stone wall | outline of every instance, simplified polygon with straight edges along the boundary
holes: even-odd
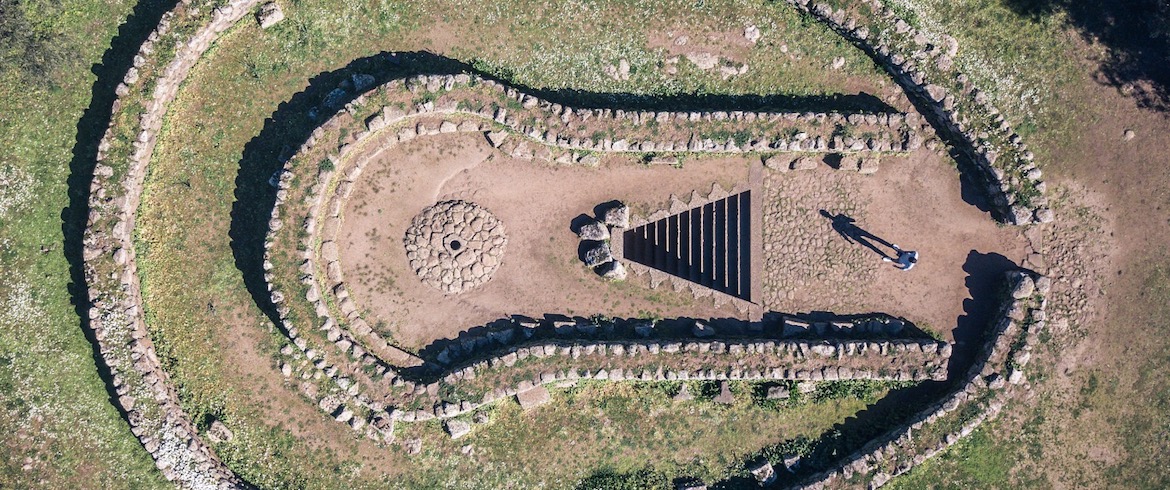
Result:
[[[304,159],[330,133],[346,125],[345,120],[365,121],[365,131],[359,130],[352,141],[340,143],[336,152],[324,149],[331,166],[308,167],[313,176],[303,203],[307,206],[302,223],[304,234],[296,245],[302,261],[298,269],[306,300],[310,302],[318,324],[328,340],[346,354],[335,364],[325,361],[323,351],[313,349],[288,318],[289,307],[279,306],[283,324],[297,350],[285,350],[300,361],[294,369],[291,362],[280,366],[287,376],[306,379],[328,376],[343,393],[320,393],[302,386],[302,391],[320,402],[322,408],[373,437],[388,437],[389,430],[376,432],[369,429],[376,425],[392,427],[394,420],[426,420],[460,415],[530,386],[567,379],[598,377],[614,379],[612,371],[598,366],[546,369],[517,387],[498,386],[481,400],[441,401],[436,398],[432,408],[407,411],[368,401],[356,380],[338,375],[346,364],[378,367],[369,382],[401,386],[408,392],[438,391],[432,386],[422,386],[401,378],[394,362],[388,362],[378,353],[392,347],[373,333],[348,296],[333,240],[340,226],[345,201],[370,158],[369,149],[380,150],[422,136],[460,132],[486,132],[493,143],[506,139],[506,132],[528,134],[527,140],[550,146],[539,131],[525,126],[509,127],[511,120],[495,111],[469,112],[452,103],[438,108],[433,102],[421,102],[407,112],[388,106],[375,108],[373,116],[360,116],[369,96],[380,91],[376,88],[347,105],[346,111],[323,123],[287,165],[277,181],[280,188],[266,244],[270,254],[279,241],[279,231],[284,227],[281,210],[291,195],[288,191],[296,174],[298,158]],[[801,379],[824,378],[825,370],[739,371],[707,371],[699,373],[665,370],[637,370],[633,376],[622,368],[616,379],[664,380],[695,377],[701,379]],[[508,366],[507,356],[520,356],[523,351],[517,348],[500,355],[449,369],[444,381],[453,385],[465,379],[482,379],[482,371]],[[392,81],[380,87],[381,92],[428,85],[453,88],[473,80],[455,74],[413,77],[406,82]],[[894,370],[894,374],[876,379],[937,379],[942,370],[919,369],[915,372]],[[553,108],[545,101],[532,102],[524,94],[512,91],[509,95],[530,108]],[[549,357],[561,352],[572,359],[575,347],[566,345],[557,347]],[[843,379],[874,379],[870,371],[862,370],[854,377],[854,373],[847,374]],[[272,285],[274,303],[283,304],[287,295]],[[579,148],[586,143],[569,140],[567,149]],[[496,145],[516,155],[519,144],[510,148]],[[799,324],[793,321],[791,334],[798,335]],[[828,377],[842,379],[839,371],[834,370]],[[653,342],[660,353],[664,344]],[[271,271],[267,277],[271,284],[275,275]],[[578,155],[571,162],[584,163]],[[643,352],[639,347],[627,352]],[[584,343],[576,352],[584,352]]]
[[[147,169],[165,113],[189,71],[220,34],[253,9],[258,0],[236,0],[210,11],[210,19],[192,31],[192,27],[207,18],[207,6],[184,3],[166,14],[141,47],[122,83],[117,88],[110,126],[100,143],[89,198],[90,212],[83,241],[84,268],[90,300],[89,321],[118,396],[117,403],[124,412],[133,431],[167,479],[184,488],[246,488],[250,487],[218,460],[179,405],[177,395],[166,372],[161,368],[145,323],[133,241],[133,229]],[[133,115],[123,110],[134,102],[141,103],[144,111]],[[128,140],[119,136],[125,134],[135,135]],[[173,50],[154,48],[173,45]]]
[[[867,444],[860,450],[844,459],[836,468],[814,475],[791,488],[810,489],[880,487],[894,476],[902,474],[941,452],[969,434],[985,421],[996,416],[1008,400],[1026,380],[1023,372],[1031,356],[1031,349],[1038,341],[1038,334],[1045,326],[1046,295],[1050,282],[1048,278],[1032,276],[1023,272],[1011,272],[1008,277],[1010,295],[999,311],[971,368],[959,378],[955,387],[949,394],[922,411],[902,426]]]
[[[743,380],[747,381],[790,380],[825,381],[862,380],[915,381],[945,378],[945,367],[951,351],[950,344],[928,340],[854,341],[777,341],[769,339],[596,341],[544,341],[523,343],[494,353],[490,356],[450,368],[445,380],[448,385],[455,386],[496,374],[502,378],[524,377],[530,371],[531,377],[514,384],[489,382],[493,387],[478,401],[444,402],[431,409],[411,412],[391,411],[396,420],[413,421],[457,416],[539,385],[583,379],[616,381]],[[683,368],[687,359],[704,368]],[[533,368],[531,360],[551,360]],[[528,360],[530,370],[519,369]]]
[[[119,86],[108,131],[100,143],[90,195],[90,212],[84,239],[84,267],[91,304],[88,318],[129,425],[167,478],[186,488],[244,488],[249,487],[217,459],[179,405],[174,388],[159,363],[145,325],[132,236],[147,167],[167,108],[189,71],[216,38],[259,4],[258,0],[234,0],[207,14],[207,7],[183,3],[163,16]],[[1029,349],[1043,323],[1043,300],[1024,296],[1012,304],[987,347],[987,360],[976,365],[963,387],[916,422],[862,452],[839,470],[822,475],[807,486],[823,486],[865,475],[878,485],[966,434],[981,418],[972,419],[925,451],[911,445],[910,431],[922,431],[964,403],[980,403],[986,418],[998,411],[1011,386],[1022,381]],[[1024,203],[1017,189],[1025,183],[1042,192],[1038,169],[1029,164],[1032,155],[975,89],[961,91],[992,116],[997,134],[1007,132],[1008,147],[983,140],[954,108],[959,100],[892,53],[890,44],[864,45],[867,35],[839,13],[819,4],[809,10],[848,38],[868,47],[900,82],[913,81],[910,92],[927,95],[951,131],[967,139],[977,151],[976,159],[998,187],[1015,223],[1052,220],[1043,200]],[[502,110],[465,113],[484,118],[539,143],[566,151],[549,159],[589,164],[592,151],[639,152],[686,151],[728,152],[757,151],[905,151],[917,147],[912,123],[901,141],[893,137],[851,142],[824,137],[758,138],[743,144],[694,138],[684,141],[609,141],[561,135],[539,126],[522,125]],[[300,375],[305,394],[317,389],[307,380],[328,375],[337,389],[319,398],[321,407],[360,431],[385,437],[392,432],[394,412],[362,395],[354,381],[344,377],[287,321],[282,325],[291,342],[281,353],[292,362],[279,366],[287,376]],[[498,86],[526,109],[540,108],[560,115],[562,119],[610,119],[636,125],[651,119],[659,123],[674,121],[829,121],[834,123],[883,125],[894,129],[914,115],[895,120],[889,115],[782,114],[739,112],[680,113],[579,110],[556,105]],[[1025,328],[1025,350],[1009,351],[1011,334]],[[529,153],[514,137],[504,150],[525,158]],[[368,409],[368,418],[358,418],[338,400]],[[286,195],[294,175],[287,172],[276,181]],[[1016,291],[1035,286],[1029,277],[1019,276]],[[270,225],[277,231],[282,225],[278,205]],[[445,131],[441,122],[433,129],[424,126],[423,134]],[[141,103],[142,113],[129,113],[122,108],[134,107]],[[274,290],[272,300],[279,305],[285,296]],[[391,124],[392,113],[384,113],[381,124]],[[355,355],[362,365],[373,356]],[[343,158],[350,148],[348,144],[337,151]],[[406,383],[391,375],[389,383]],[[400,134],[419,133],[417,126]],[[900,462],[903,455],[913,455],[908,462]],[[328,186],[327,178],[314,185]],[[982,395],[997,392],[989,401]],[[428,88],[437,79],[426,78]],[[809,9],[797,0],[797,8]],[[356,354],[351,341],[349,355]]]
[[[861,152],[906,151],[920,144],[916,126],[921,123],[914,114],[876,114],[729,112],[647,112],[600,109],[576,109],[536,98],[501,83],[466,74],[449,75],[417,75],[404,80],[392,80],[359,96],[340,113],[323,123],[291,158],[277,182],[280,187],[266,245],[270,251],[284,222],[280,209],[289,193],[295,160],[311,151],[327,131],[339,130],[347,116],[361,112],[371,96],[404,91],[434,97],[440,93],[456,96],[416,103],[407,110],[388,105],[354,121],[364,121],[364,128],[355,128],[355,140],[339,146],[336,153],[327,152],[333,168],[318,168],[306,201],[308,211],[302,225],[306,235],[299,244],[304,257],[300,267],[308,287],[305,296],[325,322],[321,326],[332,341],[363,363],[377,363],[380,375],[394,373],[391,364],[410,364],[418,362],[374,334],[349,296],[342,274],[334,238],[340,227],[344,205],[371,154],[350,157],[358,147],[380,151],[421,136],[461,132],[485,131],[495,147],[516,157],[590,165],[598,160],[593,152],[680,151],[703,153],[757,151],[826,151]],[[690,142],[664,142],[594,139],[578,124],[590,121],[623,121],[635,126],[652,120],[659,124],[725,121],[747,125],[760,121],[779,123],[778,134],[792,131],[805,136],[791,142],[779,136],[754,139],[741,149],[733,142],[698,140],[692,132]],[[509,110],[495,104],[472,109],[474,97],[457,95],[470,87],[486,87],[488,91],[515,101],[523,110]],[[831,131],[832,126],[823,122],[874,130],[886,136],[868,141],[847,141],[831,134],[811,135],[803,131]],[[881,133],[880,129],[906,134],[902,142],[893,142],[889,133]],[[288,297],[270,284],[274,304]],[[519,122],[533,119],[539,127]],[[270,267],[271,250],[266,257],[266,267]],[[321,109],[329,110],[329,96]],[[529,143],[546,149],[535,151]],[[520,137],[508,138],[509,132]]]
[[[1054,216],[1044,195],[1046,185],[1040,180],[1042,173],[1033,162],[1033,155],[1021,138],[993,105],[987,95],[972,85],[968,76],[954,67],[951,50],[933,44],[880,0],[863,0],[854,10],[834,9],[830,5],[806,0],[786,0],[794,7],[813,16],[862,49],[889,72],[911,98],[927,107],[939,133],[963,144],[955,149],[965,153],[988,186],[987,190],[1002,217],[1010,223],[1020,225],[1051,222]],[[857,12],[868,8],[869,13]]]
[[[498,95],[503,106],[491,99],[454,99],[416,104],[405,112],[412,114],[430,112],[464,112],[491,119],[513,131],[545,145],[574,150],[653,153],[692,152],[738,153],[745,152],[817,152],[852,153],[901,152],[916,149],[922,140],[918,132],[923,122],[917,114],[877,113],[716,111],[631,111],[607,108],[581,109],[543,100],[497,81],[466,74],[453,75],[419,75],[406,79],[402,86],[415,94],[432,96],[466,87],[482,87]],[[400,109],[388,108],[381,119],[373,118],[367,122],[371,130],[394,122],[404,115]],[[724,133],[738,132],[744,135],[739,142],[731,137],[720,141],[704,135],[704,127]],[[678,134],[673,140],[650,135],[671,132]],[[401,86],[391,81],[383,90],[396,90]],[[620,136],[594,136],[599,129]]]
[[[395,420],[426,420],[460,415],[525,387],[498,386],[478,400],[443,401],[436,397],[430,409],[400,410],[391,404],[372,402],[364,393],[378,387],[401,387],[401,392],[415,394],[439,391],[432,385],[423,386],[401,376],[396,361],[383,355],[404,356],[374,333],[349,297],[342,274],[334,238],[340,227],[345,202],[366,165],[377,152],[421,136],[463,132],[511,131],[518,134],[526,127],[511,127],[488,114],[462,111],[456,104],[435,108],[433,101],[416,104],[409,112],[376,106],[371,117],[364,108],[377,93],[430,83],[453,88],[474,82],[469,76],[442,75],[391,81],[358,97],[342,112],[323,123],[288,162],[276,181],[279,189],[266,244],[267,276],[283,327],[293,344],[281,352],[289,357],[280,368],[291,379],[301,378],[302,392],[319,403],[323,409],[373,438],[387,438],[390,430],[372,431],[373,426],[391,427]],[[721,378],[742,379],[873,379],[934,379],[942,373],[942,362],[913,362],[878,374],[877,363],[870,369],[831,369],[783,369],[785,359],[773,357],[770,366],[782,366],[779,371],[732,369],[699,372],[638,370],[635,379]],[[546,368],[525,382],[526,386],[577,378],[627,379],[625,369],[612,370],[600,354],[614,351],[586,343],[576,346],[561,343],[548,357],[561,353],[578,362]],[[540,343],[524,347],[507,347],[508,342],[471,343],[465,354],[488,344],[506,348],[504,353],[451,368],[441,381],[453,385],[468,379],[483,380],[491,371],[509,367],[507,359],[545,351]],[[327,360],[325,350],[314,348],[290,318],[295,312],[288,302],[303,293],[311,314],[299,321],[311,323],[345,355]],[[358,130],[353,140],[339,144],[336,154],[324,148],[329,165],[315,165],[314,149],[348,124],[344,121],[365,122],[366,131]],[[622,352],[672,355],[684,343],[647,341]],[[298,262],[295,273],[271,262],[276,250],[295,245]],[[873,350],[856,347],[879,357],[903,352],[903,343],[874,344]],[[735,357],[747,351],[737,340],[728,345],[717,341],[714,353]],[[352,366],[374,366],[375,371],[364,383],[343,374],[357,371]],[[302,195],[291,186],[300,170],[306,167],[311,176]],[[298,293],[289,295],[273,279],[295,275]],[[946,360],[950,348],[929,341],[929,357]],[[315,390],[305,384],[309,379],[329,377],[335,389]],[[710,344],[693,343],[694,355],[712,353]],[[285,220],[300,224],[303,235],[284,228]],[[528,330],[521,326],[508,339],[526,339]],[[841,345],[842,352],[851,352],[855,347]],[[520,94],[521,105],[530,100]],[[569,148],[583,144],[569,141]],[[775,341],[761,340],[774,347]],[[495,332],[497,341],[504,333]],[[487,137],[500,139],[499,133]]]

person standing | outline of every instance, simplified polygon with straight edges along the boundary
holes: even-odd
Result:
[[[917,251],[906,251],[901,249],[895,244],[892,246],[897,253],[897,259],[892,259],[888,257],[883,257],[883,261],[888,262],[893,262],[895,267],[907,272],[914,267],[918,261],[919,255]]]

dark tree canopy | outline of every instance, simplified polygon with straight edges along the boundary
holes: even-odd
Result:
[[[30,82],[39,81],[53,83],[53,73],[67,58],[68,51],[62,42],[60,36],[30,22],[26,14],[27,2],[20,0],[0,0],[0,71],[14,70]],[[56,9],[54,4],[38,4],[38,8]]]
[[[1118,87],[1123,93],[1134,98],[1140,107],[1163,112],[1170,112],[1170,0],[1004,0],[1013,10],[1027,17],[1040,18],[1062,12],[1067,14],[1069,23],[1088,41],[1102,44],[1108,51],[1096,74],[1098,81]]]

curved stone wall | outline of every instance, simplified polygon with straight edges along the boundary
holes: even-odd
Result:
[[[915,466],[936,455],[968,435],[983,422],[996,416],[1025,380],[1024,370],[1031,356],[1031,350],[1038,341],[1038,335],[1045,327],[1047,301],[1044,296],[1048,291],[1050,280],[1044,277],[1035,277],[1023,272],[1012,272],[1007,277],[1008,297],[991,326],[974,364],[947,396],[916,415],[906,424],[869,443],[857,452],[845,458],[838,467],[815,475],[791,488],[810,489],[880,487],[893,477],[909,471]]]
[[[235,0],[208,13],[209,7],[184,2],[164,16],[119,86],[109,129],[100,144],[90,195],[90,213],[84,240],[84,267],[90,295],[90,323],[130,426],[167,478],[186,488],[244,488],[248,487],[218,460],[178,405],[177,396],[155,354],[144,319],[132,235],[145,174],[166,109],[193,65],[219,35],[255,8],[259,0]],[[979,166],[997,191],[996,202],[1016,224],[1051,221],[1031,153],[982,95],[929,49],[908,49],[908,42],[920,44],[912,29],[875,1],[870,3],[881,15],[866,20],[827,6],[796,0],[794,6],[809,12],[870,53],[918,100],[927,102],[945,132],[968,143]],[[877,485],[939,451],[997,412],[1022,376],[1036,332],[1043,328],[1045,280],[1019,275],[1015,278],[1017,299],[1010,303],[984,351],[985,356],[951,396],[923,414],[916,422],[865,448],[839,468],[810,480],[806,487],[849,486],[863,479]],[[911,134],[859,143],[814,136],[751,140],[749,144],[693,138],[686,141],[592,141],[510,121],[505,109],[486,114],[492,121],[538,141],[566,150],[570,162],[590,164],[590,151],[716,151],[902,151],[916,146]],[[761,121],[759,113],[669,113],[580,111],[516,93],[505,92],[527,109],[548,109],[565,119],[610,118],[635,124],[648,119],[724,121]],[[329,375],[339,392],[356,405],[385,410],[376,402],[363,397],[354,383],[337,373],[291,324],[284,325],[295,350],[287,346],[281,354],[299,364],[303,391],[316,390],[306,382],[314,376]],[[969,404],[978,408],[954,430],[932,440],[922,434],[947,425],[940,422]],[[393,412],[368,419],[382,437],[392,433]],[[771,122],[819,119],[820,114],[764,115]],[[928,78],[948,80],[950,74],[961,87],[953,91],[928,82]],[[385,382],[408,388],[407,382],[382,365]],[[843,122],[892,125],[889,115],[881,121],[866,115]],[[527,157],[529,151],[513,137],[514,146],[504,149],[515,155]],[[332,409],[339,420],[360,420],[339,406]],[[293,175],[285,172],[276,182],[287,192]],[[280,229],[279,196],[273,214],[272,229]],[[372,121],[371,130],[393,118],[392,112]],[[937,67],[916,64],[924,53]],[[286,362],[280,369],[291,377],[294,367]],[[322,409],[338,398],[320,397]],[[1009,350],[1022,335],[1023,349]],[[284,297],[274,290],[273,301],[280,304]],[[433,131],[442,132],[451,126],[440,123]],[[349,423],[360,431],[366,420]],[[341,147],[338,156],[345,157],[348,147]],[[356,355],[364,366],[369,357]],[[174,19],[184,20],[172,30]]]
[[[186,16],[202,19],[209,17],[204,7],[184,3],[165,15],[140,49],[122,83],[118,85],[111,124],[100,144],[89,199],[90,212],[84,237],[84,268],[91,305],[88,318],[105,363],[109,367],[120,405],[132,429],[166,478],[185,488],[246,488],[250,487],[218,460],[179,405],[177,395],[166,372],[160,366],[145,322],[133,241],[133,230],[147,169],[167,107],[192,67],[217,37],[244,16],[259,2],[255,0],[235,0],[210,12],[210,20],[189,33],[186,25],[174,30],[171,23]],[[142,105],[142,113],[127,113],[137,103]]]
[[[829,5],[808,0],[785,0],[797,9],[811,15],[866,52],[902,86],[908,95],[925,109],[936,131],[955,144],[955,150],[962,153],[972,161],[1002,219],[1010,223],[1020,225],[1051,222],[1054,218],[1045,196],[1046,185],[1041,180],[1042,172],[1033,162],[1034,157],[1022,139],[992,104],[988,96],[973,85],[968,76],[954,67],[951,50],[933,44],[880,0],[862,0],[851,9],[835,9]]]
[[[486,132],[490,141],[501,141],[511,134],[517,139],[545,145],[533,129],[527,139],[520,133],[528,127],[512,127],[507,117],[502,124],[493,115],[499,111],[485,106],[478,113],[462,110],[459,103],[437,108],[433,101],[419,103],[408,112],[372,103],[381,94],[408,86],[458,87],[480,83],[476,78],[457,75],[432,75],[391,81],[356,98],[346,109],[321,125],[283,168],[277,181],[279,189],[266,242],[266,279],[282,325],[293,344],[282,351],[282,371],[287,377],[301,379],[301,390],[325,410],[375,439],[389,438],[389,430],[371,431],[370,426],[391,426],[395,420],[415,421],[457,416],[520,390],[505,382],[474,400],[443,400],[435,396],[439,389],[403,375],[400,368],[418,361],[387,344],[365,323],[345,286],[334,238],[340,227],[346,200],[366,165],[380,151],[420,137],[461,132]],[[767,362],[753,370],[732,368],[694,372],[680,370],[616,367],[604,354],[618,352],[663,354],[665,359],[706,355],[737,357],[745,353],[758,354],[754,347],[748,352],[739,341],[721,342],[714,348],[704,342],[680,351],[681,342],[630,344],[628,351],[617,344],[610,350],[596,344],[531,344],[525,347],[510,347],[533,333],[521,325],[515,331],[495,332],[493,344],[505,349],[504,354],[461,365],[436,376],[449,387],[458,388],[461,381],[475,379],[481,385],[492,371],[507,368],[499,377],[519,377],[512,367],[520,357],[555,358],[560,353],[574,361],[532,367],[527,387],[567,379],[692,379],[827,379],[861,379],[933,380],[941,376],[951,348],[932,341],[912,342],[917,352],[928,357],[877,372],[890,360],[877,361],[868,369],[793,369],[792,359],[765,355]],[[858,354],[879,357],[906,353],[904,343],[874,344],[873,350],[857,347]],[[363,120],[368,130],[357,130],[352,142],[339,140],[337,134]],[[532,99],[493,83],[482,83],[522,102]],[[411,395],[409,404],[417,406],[420,398],[428,400],[429,409],[402,410],[399,406]],[[331,378],[333,387],[325,390],[314,388],[308,379]],[[342,356],[329,355],[320,345],[322,331],[326,342],[334,344]],[[295,248],[295,262],[280,261],[281,251]],[[579,337],[601,329],[593,324],[573,331]],[[297,326],[315,325],[316,341]],[[297,178],[306,171],[312,178],[296,186]],[[840,352],[854,354],[853,345],[840,345]],[[331,142],[337,141],[337,153],[329,152]],[[774,340],[760,340],[775,349]],[[802,351],[792,342],[792,354]],[[569,148],[588,143],[569,142]],[[360,366],[374,366],[372,374]],[[299,307],[299,298],[303,296],[308,301]],[[386,388],[390,395],[376,394]]]
[[[399,363],[411,363],[410,357],[377,338],[350,297],[341,272],[335,240],[347,199],[370,157],[401,142],[428,135],[483,131],[495,147],[516,157],[588,165],[598,161],[593,152],[663,151],[697,153],[783,152],[857,152],[868,153],[915,150],[921,142],[916,114],[771,113],[767,112],[629,112],[611,109],[576,109],[542,100],[497,82],[466,74],[422,75],[388,82],[357,97],[346,111],[325,122],[286,164],[279,184],[287,191],[298,158],[304,158],[323,138],[343,127],[342,119],[364,122],[364,127],[352,128],[355,139],[325,153],[332,165],[308,170],[317,174],[306,200],[309,210],[301,225],[307,234],[301,241],[301,249],[308,254],[300,268],[309,287],[305,294],[319,316],[325,317],[330,340],[354,351],[357,359],[372,351]],[[652,120],[657,131],[675,123],[691,134],[687,141],[614,139],[591,136],[616,131],[633,131]],[[704,125],[727,132],[728,128],[746,130],[766,120],[770,125],[740,147],[735,141],[717,142],[701,137]],[[374,108],[372,115],[362,108],[374,97],[404,90],[423,95],[424,101],[405,109],[391,105]],[[270,224],[269,249],[284,223],[280,210],[290,193],[279,194]],[[832,134],[839,127],[853,128],[847,133],[876,134],[865,141]],[[275,303],[285,301],[286,293],[270,285]],[[476,94],[468,88],[480,88]]]

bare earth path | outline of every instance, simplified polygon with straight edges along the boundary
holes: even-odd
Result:
[[[760,160],[752,156],[688,159],[679,167],[643,164],[612,155],[595,168],[534,163],[498,153],[479,135],[429,137],[378,154],[360,179],[349,202],[341,235],[342,260],[352,293],[375,329],[413,350],[511,314],[539,317],[547,313],[587,316],[602,314],[615,317],[746,317],[731,305],[716,306],[710,298],[695,299],[688,290],[674,291],[669,282],[650,290],[647,278],[633,275],[625,283],[606,283],[582,266],[577,256],[578,239],[570,229],[572,219],[593,212],[594,206],[615,199],[627,202],[640,216],[670,207],[671,195],[688,202],[693,191],[705,196],[716,182],[724,189],[748,188],[750,168]],[[887,158],[875,176],[835,170],[822,163],[817,169],[784,173],[767,170],[762,184],[765,240],[762,259],[765,264],[761,303],[765,311],[792,313],[831,311],[842,314],[880,312],[904,317],[949,337],[969,295],[965,266],[972,251],[1001,254],[1014,261],[1025,255],[1023,242],[1016,229],[997,227],[986,215],[962,200],[957,171],[926,150],[905,157]],[[460,198],[481,205],[505,224],[509,240],[502,264],[488,283],[460,295],[448,296],[420,282],[408,265],[401,239],[413,216],[435,201]],[[909,274],[896,270],[871,251],[845,241],[819,211],[852,215],[864,229],[922,255],[922,263]]]

